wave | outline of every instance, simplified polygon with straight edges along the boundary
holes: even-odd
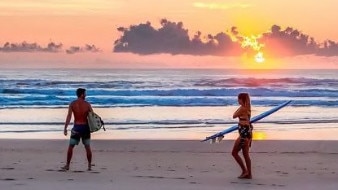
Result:
[[[330,87],[337,87],[338,85],[338,80],[334,79],[325,79],[303,78],[284,78],[274,79],[258,78],[254,78],[249,77],[245,78],[232,78],[216,80],[204,80],[196,81],[195,86],[221,87],[236,87],[240,86],[251,87],[263,87],[267,86],[274,87],[283,87],[288,86],[299,87],[304,88],[304,85],[311,87],[319,87],[323,86]]]
[[[166,98],[152,97],[147,99],[139,98],[120,98],[102,99],[98,99],[93,101],[96,106],[104,105],[108,105],[112,107],[127,107],[130,105],[131,107],[136,106],[178,106],[176,107],[185,106],[231,106],[238,105],[236,98],[229,99],[222,97],[212,97],[214,98],[206,97],[174,97]],[[311,106],[334,107],[338,107],[338,100],[333,99],[331,100],[323,99],[325,100],[315,100],[311,99],[307,100],[307,99],[304,100],[290,99],[293,100],[291,106]],[[252,100],[252,104],[256,106],[275,106],[284,102],[289,98],[282,97],[278,97],[281,99],[274,99],[268,97],[268,98]]]
[[[87,88],[87,100],[97,107],[173,106],[222,106],[237,105],[237,94],[241,92],[247,92],[251,94],[253,104],[261,106],[274,106],[288,100],[293,100],[292,106],[313,106],[334,107],[338,107],[338,79],[332,78],[319,78],[323,75],[311,76],[313,75],[304,75],[307,77],[282,77],[285,75],[277,75],[280,77],[250,77],[250,75],[241,75],[237,76],[232,71],[225,75],[221,72],[215,73],[208,71],[179,71],[158,71],[154,72],[138,71],[134,71],[126,74],[115,72],[101,71],[97,71],[90,73],[79,71],[75,72],[80,76],[70,74],[75,71],[40,72],[39,75],[32,71],[33,75],[19,75],[13,71],[12,75],[0,76],[0,108],[39,107],[66,107],[76,96],[74,90],[79,87]]]
[[[222,125],[233,125],[237,124],[233,121],[230,121],[218,119],[213,120],[212,118],[207,120],[157,120],[153,121],[141,120],[135,120],[115,121],[111,121],[105,122],[105,125],[110,126],[128,126],[143,125],[147,126],[151,125],[162,126],[173,126],[178,126],[182,127],[189,126],[199,127],[203,126]],[[275,124],[285,125],[294,124],[305,124],[334,123],[338,123],[338,119],[300,119],[294,120],[270,120],[266,121],[266,120],[259,121],[256,123]],[[20,126],[25,125],[50,126],[57,126],[64,125],[64,122],[0,122],[0,125],[16,125]],[[71,122],[70,125],[74,125]]]
[[[178,106],[176,107],[185,106],[230,106],[238,104],[236,99],[237,93],[233,92],[233,95],[215,96],[189,96],[187,95],[177,96],[110,96],[106,95],[90,96],[86,99],[96,107],[133,107],[156,106]],[[287,100],[293,100],[291,106],[308,106],[331,107],[338,107],[337,93],[334,95],[326,97],[312,96],[297,96],[296,94],[287,96],[288,95],[281,96],[277,93],[266,93],[265,96],[252,95],[252,104],[258,106],[275,106]],[[16,97],[0,96],[0,108],[31,107],[64,107],[68,106],[70,101],[74,100],[74,97],[70,96],[59,96],[43,95],[35,96],[32,95],[24,97]]]
[[[236,87],[240,86],[245,87],[263,87],[267,86],[272,87],[281,87],[288,85],[304,87],[304,85],[314,87],[320,86],[333,87],[338,87],[338,79],[332,78],[320,78],[300,77],[268,78],[246,77],[229,77],[225,76],[220,78],[211,76],[207,77],[202,75],[202,76],[196,78],[192,77],[194,79],[189,79],[189,77],[182,79],[175,79],[167,76],[162,76],[159,80],[155,80],[151,76],[140,79],[129,76],[126,80],[113,78],[108,77],[104,80],[97,81],[96,76],[88,76],[82,80],[76,79],[77,80],[68,79],[58,80],[57,78],[53,79],[0,79],[0,83],[7,86],[13,86],[23,88],[31,87],[33,88],[52,87],[56,86],[62,88],[82,86],[97,88],[128,88],[130,87],[135,88],[139,87],[146,88],[168,87],[173,85],[197,87]]]
[[[95,102],[97,101],[109,99],[131,99],[135,96],[135,99],[156,97],[163,98],[169,97],[184,98],[196,98],[200,97],[211,98],[217,98],[221,97],[226,99],[230,97],[232,98],[236,97],[239,92],[248,92],[254,97],[287,97],[292,98],[303,97],[336,98],[338,97],[338,90],[322,89],[308,89],[304,90],[298,89],[279,89],[257,88],[218,88],[216,89],[145,89],[139,90],[135,89],[125,90],[103,89],[93,89],[88,92],[88,98]],[[0,97],[5,99],[2,101],[17,101],[24,100],[28,101],[33,100],[63,100],[68,101],[74,98],[75,95],[73,90],[65,89],[2,89],[0,92]]]
[[[105,128],[108,130],[136,130],[165,129],[169,130],[184,129],[202,129],[211,128],[209,129],[217,128],[218,131],[220,126],[229,127],[236,124],[235,123],[223,120],[209,120],[205,121],[201,120],[163,120],[161,121],[130,121],[108,122],[105,123]],[[0,126],[7,126],[0,129],[0,133],[23,133],[46,132],[58,132],[62,131],[61,125],[65,124],[61,122],[0,122]],[[282,121],[280,120],[262,121],[257,122],[263,124],[277,124],[273,127],[266,127],[259,125],[254,124],[254,127],[258,130],[284,130],[307,129],[323,129],[322,127],[313,124],[327,124],[338,123],[338,119],[318,119],[314,120],[308,119],[302,119],[298,120],[294,120]],[[338,128],[338,126],[334,125],[327,125],[324,129],[332,128]],[[14,126],[22,126],[26,126],[23,128]]]

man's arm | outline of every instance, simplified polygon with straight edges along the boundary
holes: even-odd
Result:
[[[64,129],[64,135],[67,136],[67,128],[71,120],[72,116],[72,104],[70,104],[68,109],[68,113],[66,119]]]
[[[90,103],[88,103],[89,111],[92,112],[93,112],[93,111],[92,107]]]

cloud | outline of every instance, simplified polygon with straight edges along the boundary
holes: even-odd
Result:
[[[83,47],[76,46],[72,46],[68,49],[66,51],[67,54],[71,54],[83,52],[101,52],[101,50],[94,45],[91,45],[87,44]]]
[[[263,34],[261,41],[266,47],[266,51],[270,51],[271,54],[275,56],[290,56],[303,55],[307,55],[311,54],[321,56],[338,56],[338,43],[330,40],[324,41],[321,45],[321,43],[316,42],[314,38],[306,34],[305,34],[298,30],[291,27],[287,27],[284,29],[277,25],[273,25],[268,33]]]
[[[184,28],[182,22],[172,22],[162,18],[161,23],[161,28],[157,29],[153,28],[150,22],[144,23],[146,24],[133,25],[128,28],[120,27],[116,29],[124,34],[119,39],[114,42],[114,52],[130,52],[140,54],[145,54],[166,53],[175,55],[178,54],[203,55],[238,55],[238,51],[240,47],[237,43],[233,42],[228,34],[221,32],[215,35],[210,34],[203,38],[201,32],[197,32],[192,38],[189,37],[188,30]]]
[[[256,54],[259,52],[263,52],[269,56],[274,57],[285,57],[301,55],[334,56],[338,56],[338,43],[331,40],[320,43],[316,42],[314,38],[296,29],[289,27],[283,29],[277,25],[273,25],[268,32],[255,36],[246,36],[242,35],[237,27],[231,27],[230,31],[224,32],[220,32],[215,35],[209,34],[203,37],[201,32],[198,32],[191,37],[188,34],[188,29],[185,29],[182,22],[172,22],[162,18],[160,28],[156,29],[152,26],[150,22],[132,25],[128,28],[122,27],[116,29],[123,34],[114,43],[113,52],[129,52],[144,55],[165,53],[175,55],[179,54],[198,55],[229,56],[237,56],[246,53],[251,53]]]
[[[43,52],[56,53],[65,52],[69,54],[77,53],[82,52],[101,52],[101,50],[94,45],[91,45],[87,44],[83,47],[76,46],[72,46],[64,51],[63,49],[63,45],[62,43],[58,43],[52,42],[48,43],[46,47],[43,47],[37,43],[31,43],[24,41],[21,43],[13,43],[7,42],[1,47],[0,48],[0,52],[8,53],[13,52]]]
[[[25,41],[21,43],[11,43],[7,42],[2,46],[4,47],[0,47],[0,51],[3,52],[53,52],[53,53],[62,51],[61,50],[63,45],[61,43],[57,44],[53,42],[51,42],[46,46],[48,47],[41,47],[39,44],[35,43],[29,43]]]
[[[338,54],[338,43],[331,40],[327,40],[323,43],[323,47],[318,50],[317,55],[328,56],[337,56]]]

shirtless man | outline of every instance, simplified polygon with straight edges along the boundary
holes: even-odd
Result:
[[[71,131],[70,139],[67,154],[67,161],[66,165],[61,168],[65,170],[69,170],[70,164],[72,158],[74,146],[79,144],[80,140],[81,139],[86,151],[87,158],[88,162],[88,170],[92,170],[91,169],[92,154],[90,144],[90,132],[89,127],[87,121],[87,116],[90,111],[93,111],[91,105],[85,99],[86,94],[86,90],[82,88],[78,88],[76,92],[78,98],[70,103],[68,110],[68,112],[65,123],[64,130],[64,134],[66,137],[68,133],[67,128],[70,122],[73,114],[74,116],[74,125]]]

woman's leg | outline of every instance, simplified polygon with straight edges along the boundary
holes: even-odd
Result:
[[[251,159],[249,154],[250,144],[251,139],[246,138],[245,141],[244,145],[242,151],[243,149],[243,154],[247,170],[247,172],[245,176],[242,177],[244,178],[250,179],[252,178],[251,165]]]
[[[247,173],[247,171],[243,162],[241,158],[238,153],[239,153],[240,149],[240,138],[237,138],[234,144],[232,151],[232,155],[235,159],[237,163],[238,163],[242,170],[242,174],[238,177],[241,177]]]

